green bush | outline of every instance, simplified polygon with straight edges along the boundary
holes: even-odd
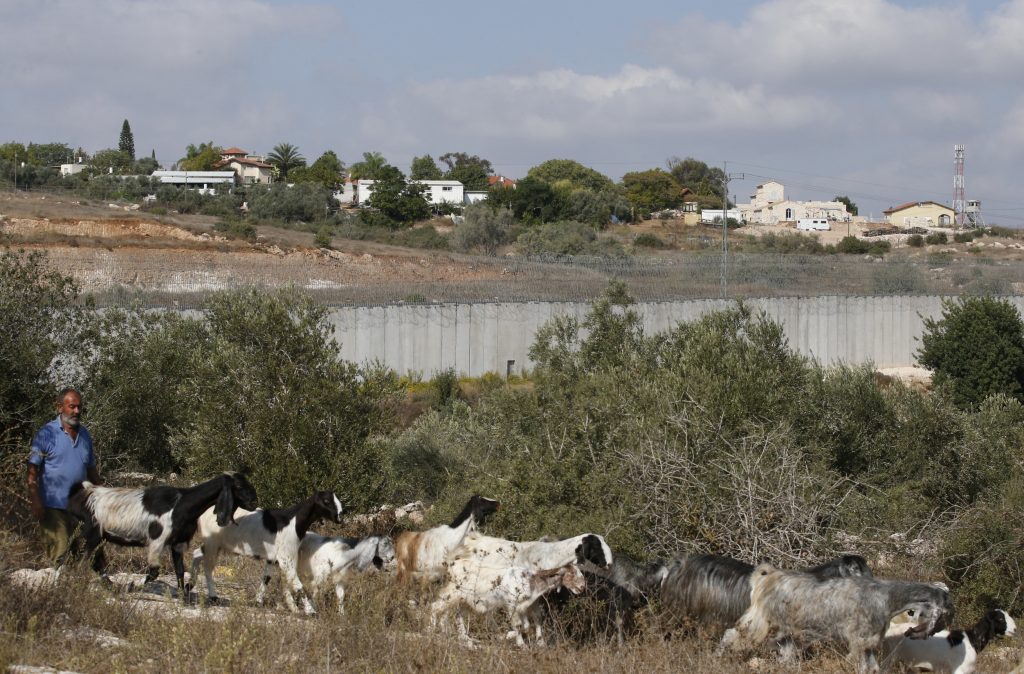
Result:
[[[937,386],[949,385],[954,400],[960,407],[975,408],[989,395],[1002,393],[1024,401],[1024,323],[1014,306],[1008,302],[990,297],[966,297],[958,301],[944,301],[941,319],[924,318],[925,329],[917,355],[918,361],[924,366],[934,371],[934,381]]]
[[[489,255],[496,254],[498,247],[508,242],[514,223],[514,215],[509,208],[495,208],[483,203],[466,206],[464,213],[463,220],[455,226],[450,236],[450,244],[452,249],[459,252],[478,252]]]
[[[925,243],[928,245],[942,245],[948,243],[948,238],[946,232],[935,232],[928,234],[925,238]]]
[[[332,233],[329,227],[321,227],[314,236],[314,246],[321,248],[330,248],[331,244],[331,235]]]
[[[640,247],[661,250],[671,248],[671,245],[652,233],[641,233],[634,238],[633,243],[634,247]]]
[[[821,244],[817,236],[787,232],[778,234],[774,233],[767,233],[750,241],[749,246],[755,249],[771,252],[787,254],[823,254],[827,252],[825,246]]]
[[[568,221],[562,221],[539,225],[526,229],[518,236],[517,243],[522,253],[529,254],[552,253],[558,255],[621,255],[625,253],[619,244],[611,240],[600,241],[594,228],[583,223]]]
[[[869,243],[860,239],[855,236],[850,235],[844,237],[836,246],[837,252],[845,254],[866,254],[870,247]]]
[[[907,238],[906,242],[908,246],[916,248],[924,247],[924,237],[919,234],[912,234]]]
[[[41,423],[54,415],[54,400],[59,389],[66,385],[82,385],[73,366],[87,349],[83,341],[89,335],[85,325],[83,307],[78,306],[79,288],[72,279],[50,269],[43,254],[37,252],[5,251],[0,254],[0,462],[0,466],[12,487],[16,479],[20,491],[23,480],[23,465],[31,437]],[[91,405],[89,391],[85,389],[86,403]],[[8,474],[7,470],[16,470],[17,477]]]
[[[956,232],[954,235],[954,243],[969,243],[973,241],[975,237],[973,233],[965,231],[963,232]]]
[[[238,220],[220,220],[215,223],[213,227],[215,231],[226,235],[232,238],[237,238],[249,241],[254,241],[257,235],[255,227],[250,223]]]
[[[154,425],[152,433],[166,433],[172,459],[194,481],[242,465],[250,466],[262,506],[273,507],[297,502],[316,489],[334,489],[346,503],[363,510],[377,505],[388,488],[388,461],[370,438],[389,423],[389,405],[382,404],[389,394],[388,380],[367,371],[360,381],[358,368],[340,359],[324,309],[305,296],[251,289],[216,293],[205,304],[201,318],[187,318],[187,328],[174,332],[178,340],[174,352],[186,361],[171,370],[182,374],[156,390],[177,403],[172,426]],[[136,372],[118,368],[121,382],[134,377]],[[134,407],[128,407],[123,414],[130,415]]]
[[[338,208],[338,203],[334,198],[331,190],[317,183],[311,182],[303,182],[290,186],[284,183],[275,183],[269,186],[255,185],[247,187],[249,217],[260,220],[275,220],[287,223],[297,221],[313,222],[327,219]]]

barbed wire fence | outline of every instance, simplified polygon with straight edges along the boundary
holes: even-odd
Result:
[[[403,270],[400,280],[389,280],[386,271],[376,271],[374,275],[354,273],[350,267],[333,266],[311,257],[273,265],[258,256],[225,264],[213,255],[183,268],[167,261],[134,259],[129,273],[112,273],[99,258],[83,264],[70,259],[55,261],[55,266],[75,277],[102,307],[134,303],[190,309],[200,307],[205,297],[218,290],[253,286],[270,289],[292,287],[307,293],[326,305],[341,306],[456,303],[587,302],[597,298],[612,279],[622,281],[636,300],[644,302],[721,298],[719,255],[696,255],[674,259],[560,257],[504,258],[452,255],[421,260],[422,275]],[[1024,295],[1024,261],[975,257],[960,260],[942,252],[916,260],[834,255],[739,254],[729,256],[728,298],[846,295]]]

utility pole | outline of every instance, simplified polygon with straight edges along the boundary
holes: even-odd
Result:
[[[731,178],[744,179],[746,174],[741,173],[730,176],[727,170],[727,162],[723,162],[723,196],[722,225],[723,233],[721,255],[721,268],[720,289],[721,297],[725,300],[728,296],[728,269],[727,265],[728,247],[728,192],[729,182]]]
[[[721,297],[725,300],[728,296],[727,267],[728,241],[728,221],[727,212],[729,177],[727,169],[727,162],[723,161],[723,174],[724,178],[723,187],[723,199],[722,222],[723,236],[722,240],[720,289]]]

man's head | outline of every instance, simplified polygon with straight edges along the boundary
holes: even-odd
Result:
[[[78,428],[80,421],[80,417],[82,410],[82,398],[80,392],[74,388],[68,387],[61,391],[58,398],[58,403],[60,416],[62,423],[72,428]]]

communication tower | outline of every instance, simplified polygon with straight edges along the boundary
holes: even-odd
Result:
[[[952,205],[954,213],[954,221],[956,229],[965,227],[965,196],[964,173],[964,152],[965,146],[961,144],[954,145],[954,175],[953,182],[954,192]]]

